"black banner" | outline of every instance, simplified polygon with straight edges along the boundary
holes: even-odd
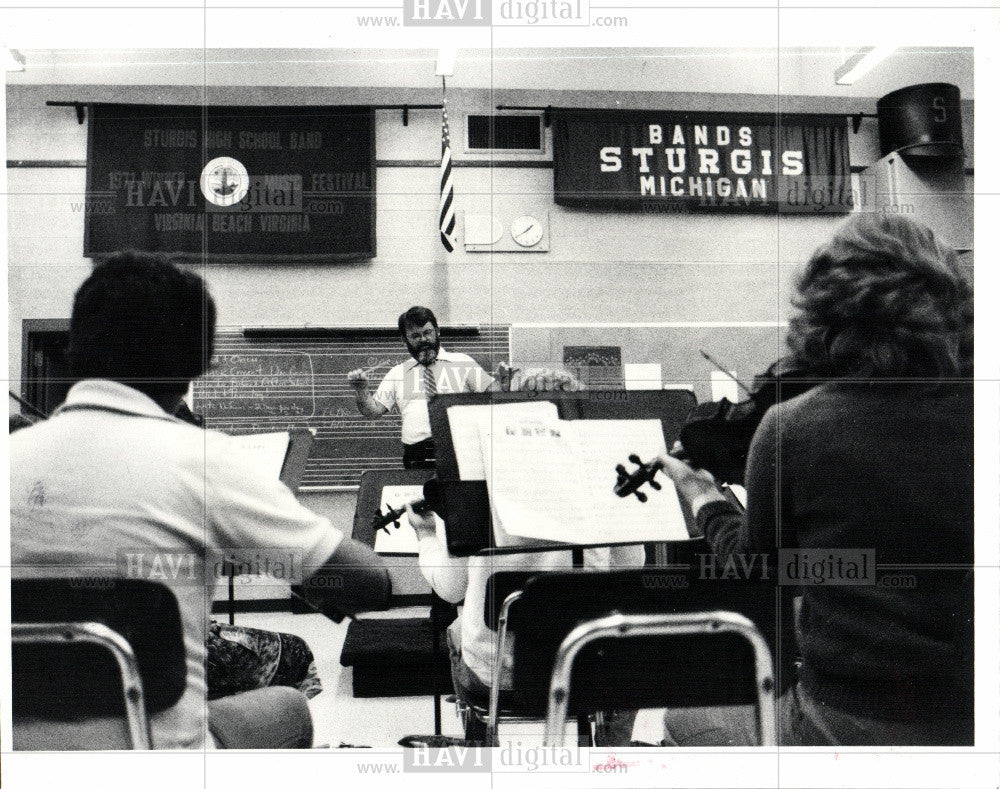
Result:
[[[92,258],[128,248],[225,260],[370,258],[375,256],[375,167],[374,112],[372,107],[220,107],[98,104],[90,106],[84,255]]]
[[[553,125],[556,204],[571,206],[667,213],[700,210],[819,212],[848,212],[853,209],[846,118],[836,116],[745,113],[587,110],[556,110]]]

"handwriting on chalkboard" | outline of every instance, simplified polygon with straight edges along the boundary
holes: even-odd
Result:
[[[326,417],[355,418],[359,418],[359,414],[356,407],[354,408],[342,406],[338,406],[336,407],[326,407],[321,410],[320,415]]]
[[[249,418],[270,417],[310,417],[316,414],[316,379],[312,355],[305,352],[282,350],[249,354],[219,353],[209,373],[196,383],[196,395],[202,413],[208,418],[233,417],[244,416]]]
[[[368,356],[365,361],[364,366],[367,371],[373,371],[383,367],[391,367],[395,365],[395,363],[392,359],[386,358],[381,358],[373,356]]]
[[[354,390],[346,381],[349,370],[367,369],[373,388],[394,365],[411,358],[394,331],[390,337],[382,327],[370,331],[359,329],[317,337],[313,335],[251,338],[243,330],[221,329],[215,337],[216,352],[210,372],[194,383],[193,411],[205,415],[207,427],[238,435],[278,431],[305,427],[316,431],[303,482],[304,486],[356,485],[364,469],[400,467],[400,415],[391,413],[376,421],[367,420],[358,412]],[[448,339],[447,350],[471,355],[484,369],[493,370],[498,360],[509,360],[509,328],[490,325],[473,334]]]

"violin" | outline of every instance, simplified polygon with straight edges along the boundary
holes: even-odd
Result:
[[[749,395],[748,399],[733,403],[726,399],[697,405],[690,412],[680,433],[680,442],[684,450],[676,456],[710,472],[720,482],[742,485],[751,440],[766,411],[774,405],[809,390],[816,382],[814,372],[807,369],[790,356],[785,356],[772,363],[765,372],[755,377],[752,387],[741,386]],[[702,351],[702,355],[723,370],[708,354]]]
[[[415,513],[423,515],[432,512],[436,512],[440,504],[439,488],[437,478],[432,478],[423,485],[423,496],[412,500],[409,505]],[[397,529],[401,526],[400,519],[407,515],[405,506],[395,509],[386,504],[386,511],[374,514],[370,522],[373,532],[384,529],[388,535],[390,525]]]

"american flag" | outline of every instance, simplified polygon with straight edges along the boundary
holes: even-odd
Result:
[[[442,244],[448,252],[452,252],[457,244],[455,233],[456,222],[453,205],[454,197],[454,190],[452,176],[452,167],[446,97],[445,92],[445,80],[442,76],[442,145],[440,191],[439,214],[439,224]]]

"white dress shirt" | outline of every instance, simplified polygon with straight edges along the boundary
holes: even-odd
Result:
[[[431,433],[424,379],[424,367],[412,358],[390,369],[372,397],[389,411],[397,410],[402,416],[402,444],[414,444],[431,437]],[[435,361],[430,367],[435,377],[437,393],[444,394],[487,391],[494,379],[479,366],[477,362],[466,354],[449,352],[440,347]]]

